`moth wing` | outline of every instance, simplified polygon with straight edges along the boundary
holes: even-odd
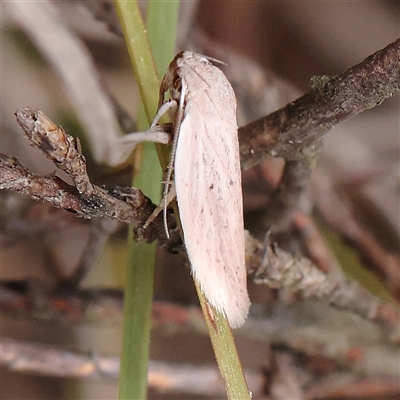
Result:
[[[235,101],[230,111],[222,101],[217,102],[213,101],[214,94],[204,92],[188,102],[180,129],[175,161],[175,185],[181,221],[185,239],[185,243],[194,276],[198,281],[203,292],[212,305],[225,314],[232,328],[241,326],[246,319],[250,303],[247,292],[244,243],[242,194],[240,164],[236,120],[236,106]],[[201,101],[201,107],[196,103]]]

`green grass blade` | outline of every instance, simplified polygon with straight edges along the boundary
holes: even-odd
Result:
[[[223,379],[224,379],[228,400],[250,400],[251,396],[247,386],[242,367],[238,356],[231,329],[225,316],[219,312],[210,304],[201,291],[199,284],[195,280],[196,289],[207,325],[215,356]]]
[[[145,399],[147,394],[147,380],[151,323],[151,311],[154,281],[154,271],[156,248],[156,244],[133,243],[131,235],[129,235],[129,260],[124,305],[123,346],[121,356],[121,366],[119,388],[119,399]],[[138,125],[140,130],[146,129],[157,111],[159,80],[156,71],[142,18],[136,2],[116,0],[116,4],[136,79],[138,83],[145,112],[140,111],[138,117]],[[136,150],[142,163],[137,168],[133,184],[141,189],[155,202],[159,201],[160,195],[161,170],[155,147],[152,143],[145,143]],[[171,34],[160,35],[154,31],[164,31],[167,24],[155,23],[151,22],[146,28],[150,36],[162,39],[157,45],[165,50],[162,56],[167,58],[163,62],[167,63],[172,59],[175,40],[175,29],[171,29]],[[148,14],[151,20],[160,21],[160,15],[173,15],[175,10],[177,20],[178,3],[168,2],[149,5]],[[162,151],[158,151],[160,156],[166,153]],[[171,53],[165,54],[167,47]],[[163,156],[164,164],[168,156]],[[159,69],[165,68],[165,64]]]
[[[177,35],[177,31],[179,10],[179,1],[168,1],[162,2],[152,0],[148,2],[147,15],[147,21],[146,25],[148,30],[148,38],[159,77],[163,76],[175,54],[175,40]]]

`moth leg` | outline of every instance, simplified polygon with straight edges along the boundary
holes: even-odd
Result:
[[[172,182],[170,185],[170,189],[167,193],[163,198],[160,203],[146,221],[143,226],[143,229],[146,229],[155,219],[173,200],[176,196],[176,193],[175,186]],[[169,234],[168,229],[164,219],[164,226],[167,237],[169,238]]]
[[[167,206],[171,200],[167,203],[168,195],[173,190],[175,194],[174,198],[176,194],[175,186],[171,185],[171,179],[173,172],[173,167],[175,160],[176,151],[180,130],[180,129],[184,114],[184,107],[187,90],[187,82],[182,78],[181,85],[181,95],[179,101],[179,105],[174,101],[174,107],[178,106],[175,117],[174,130],[174,134],[171,151],[169,165],[168,163],[167,169],[166,178],[164,186],[163,197],[164,203],[163,212],[163,216],[164,226],[167,238],[170,238],[167,221]],[[169,190],[170,185],[171,189]]]
[[[162,126],[157,125],[162,116],[164,115],[177,104],[174,100],[169,100],[162,105],[159,109],[150,127],[147,131],[143,132],[136,132],[130,133],[120,138],[120,142],[122,146],[128,146],[132,144],[135,145],[140,142],[151,142],[165,144],[169,144],[171,140],[170,139],[170,134],[164,131]]]
[[[135,145],[141,142],[152,142],[156,143],[167,144],[171,141],[170,137],[170,133],[164,131],[163,126],[151,126],[147,131],[141,132],[133,132],[126,135],[118,139],[122,147],[123,145],[128,146],[131,144]]]
[[[143,142],[149,142],[165,144],[166,145],[171,143],[171,133],[165,132],[162,126],[157,125],[161,117],[176,105],[175,101],[171,100],[164,103],[159,109],[149,129],[143,132],[133,132],[117,139],[116,146],[118,149],[118,158],[117,162],[125,161],[129,156],[137,144]]]
[[[171,109],[176,109],[178,106],[177,113],[177,118],[175,126],[170,161],[167,167],[166,181],[164,187],[163,197],[159,206],[153,211],[152,215],[148,218],[143,227],[145,230],[161,211],[163,211],[163,219],[165,232],[168,239],[170,238],[167,221],[167,207],[176,196],[175,186],[171,183],[171,179],[175,154],[179,133],[180,126],[183,116],[185,96],[187,89],[187,83],[182,79],[182,93],[178,105],[176,101],[172,99],[162,104],[159,108],[150,128],[151,129],[155,127],[163,115],[167,113]]]
[[[152,123],[150,127],[150,130],[156,126],[161,118],[163,116],[171,109],[172,109],[176,107],[176,101],[171,99],[164,103],[160,106],[155,117],[154,118]]]
[[[115,154],[111,162],[112,165],[120,163],[126,161],[129,156],[135,147],[140,143],[145,142],[149,142],[167,144],[171,143],[171,133],[165,132],[162,126],[156,126],[144,132],[136,132],[130,133],[124,136],[117,138],[114,145],[114,150]]]

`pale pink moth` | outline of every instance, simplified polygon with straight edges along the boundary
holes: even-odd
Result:
[[[234,92],[229,82],[221,70],[215,66],[204,56],[188,51],[178,54],[171,63],[162,81],[160,89],[160,106],[158,116],[168,108],[174,109],[173,126],[175,148],[173,147],[170,167],[173,166],[174,182],[186,249],[193,274],[208,301],[219,311],[225,314],[231,327],[236,328],[242,325],[247,317],[250,304],[247,290],[246,277],[241,176],[236,116],[236,100]],[[171,100],[164,104],[164,94],[169,89],[171,94]],[[166,187],[171,176],[169,171]]]

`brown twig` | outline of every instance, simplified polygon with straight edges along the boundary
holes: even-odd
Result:
[[[131,224],[135,227],[141,227],[156,207],[139,189],[132,187],[99,187],[91,183],[86,170],[86,163],[78,140],[67,134],[62,128],[57,126],[40,110],[33,111],[28,108],[16,112],[17,121],[23,129],[26,137],[30,140],[33,146],[38,148],[52,161],[72,179],[75,188],[55,176],[49,176],[44,178],[33,175],[14,158],[6,155],[0,155],[0,189],[12,189],[28,195],[36,200],[48,201],[54,206],[76,212],[80,216],[87,218],[99,217],[115,219],[122,222]],[[138,240],[145,240],[150,242],[160,238],[165,241],[163,232],[162,223],[153,223],[145,231],[141,230],[137,231]],[[174,228],[174,222],[171,218],[171,232]],[[173,243],[176,239],[172,231]],[[168,123],[164,128],[168,130]]]
[[[0,189],[10,189],[26,195],[37,201],[45,201],[50,203],[55,207],[75,212],[79,216],[86,218],[91,218],[98,217],[115,219],[122,222],[129,223],[139,223],[145,221],[155,207],[153,204],[149,204],[149,199],[138,189],[129,187],[125,188],[115,187],[110,189],[97,187],[93,184],[93,190],[91,196],[86,196],[79,193],[75,187],[68,184],[56,176],[52,175],[46,177],[42,177],[34,175],[20,164],[16,158],[6,155],[0,154]]]
[[[0,243],[5,246],[28,239],[35,239],[42,238],[49,233],[58,233],[72,227],[77,226],[87,221],[77,218],[71,213],[66,213],[53,207],[50,203],[38,203],[29,198],[14,191],[8,191],[4,190],[0,192]]]
[[[83,251],[80,256],[78,263],[74,267],[71,273],[67,275],[63,272],[63,269],[58,261],[57,252],[52,248],[48,248],[44,259],[49,271],[56,275],[56,281],[61,285],[68,285],[77,286],[82,282],[95,264],[95,262],[99,255],[103,250],[106,242],[109,238],[111,234],[115,232],[121,224],[114,220],[102,218],[97,218],[92,220],[88,227],[88,238]]]
[[[262,223],[265,227],[264,232],[271,228],[273,232],[280,232],[286,230],[292,219],[294,212],[298,209],[300,196],[304,193],[308,185],[311,174],[311,162],[307,157],[302,160],[296,161],[287,161],[280,181],[278,185],[272,193],[269,201],[265,208],[266,212],[260,217],[259,224]]]
[[[268,392],[292,396],[307,386],[306,399],[355,397],[361,393],[371,396],[371,389],[377,399],[392,395],[396,396],[400,390],[398,377],[383,376],[357,380],[347,372],[340,373],[340,367],[333,361],[320,356],[313,356],[299,355],[288,348],[283,350],[275,350],[274,355],[274,371],[269,374],[271,381]],[[68,350],[64,350],[51,346],[33,342],[19,341],[7,338],[3,338],[0,344],[0,362],[2,367],[14,372],[36,374],[48,376],[59,377],[100,379],[114,381],[118,379],[119,369],[119,358]],[[167,393],[177,392],[207,396],[224,395],[224,388],[217,369],[212,367],[160,362],[151,360],[149,364],[149,387]],[[263,373],[258,372],[246,371],[246,379],[254,396],[262,396],[265,378]],[[322,368],[325,378],[322,382],[318,377],[318,372]],[[302,372],[296,362],[298,357],[302,357]],[[305,379],[304,368],[308,373]],[[334,374],[327,375],[330,371]]]
[[[326,306],[321,302],[297,302],[291,306],[285,306],[279,301],[270,304],[269,313],[261,318],[251,316],[244,327],[236,331],[237,335],[249,340],[289,347],[295,351],[310,356],[326,357],[332,362],[350,370],[354,368],[367,374],[371,374],[371,365],[368,360],[372,357],[387,360],[373,369],[375,373],[390,376],[395,373],[391,365],[397,362],[398,350],[394,350],[393,344],[383,341],[380,332],[377,336],[379,343],[369,335],[368,330],[375,330],[373,324],[354,318],[349,318],[349,314],[335,312],[334,308]],[[43,281],[14,281],[0,285],[1,310],[9,314],[70,325],[83,322],[91,323],[122,324],[122,291],[114,290],[88,290],[69,287],[55,288]],[[199,334],[206,334],[204,322],[199,308],[180,306],[166,302],[154,301],[152,315],[152,325],[155,331],[162,335],[170,336],[173,332],[177,333],[190,331]],[[345,341],[347,345],[337,346],[333,353],[331,346],[333,337]],[[315,322],[315,315],[321,315],[319,323]],[[393,349],[389,357],[387,353],[388,346]],[[312,309],[313,319],[306,318]],[[293,312],[301,319],[293,319]],[[360,355],[356,358],[352,355],[355,351]],[[348,332],[345,327],[350,324]]]
[[[293,224],[297,231],[304,249],[303,248],[303,253],[316,265],[318,269],[325,273],[341,273],[341,269],[338,262],[327,245],[326,241],[313,220],[310,216],[298,210],[293,217]]]
[[[399,41],[397,41],[341,75],[329,80],[320,79],[311,92],[269,115],[240,128],[239,135],[241,149],[242,167],[247,168],[255,165],[269,157],[283,157],[287,162],[281,181],[274,191],[257,224],[264,227],[264,233],[272,224],[274,231],[279,231],[287,225],[293,212],[297,209],[300,197],[309,182],[311,169],[309,165],[319,149],[321,136],[337,124],[381,102],[399,89],[399,62],[400,58]],[[228,60],[229,66],[224,70],[237,92],[240,113],[245,111],[245,120],[265,111],[271,105],[263,101],[265,95],[261,89],[268,85],[265,76],[251,63],[237,56],[233,56],[221,46],[216,49],[200,35],[195,39],[205,51],[219,57],[223,54],[223,59]],[[271,89],[273,94],[282,82],[276,81]],[[285,92],[293,95],[294,89],[285,87]]]
[[[107,357],[103,356],[57,349],[52,346],[3,338],[0,344],[1,365],[12,371],[62,377],[118,380],[120,361],[118,357]],[[171,364],[150,360],[148,382],[150,387],[163,392],[181,392],[189,394],[214,395],[223,395],[225,391],[223,383],[216,368],[179,364]],[[262,380],[262,374],[248,371],[246,375],[249,386],[254,393],[261,394]]]
[[[305,299],[309,298],[326,300],[334,307],[351,311],[366,319],[373,321],[389,329],[389,334],[392,340],[396,341],[400,340],[398,329],[400,321],[400,314],[395,308],[388,304],[384,304],[355,281],[345,278],[335,270],[328,275],[318,269],[309,259],[302,257],[295,257],[290,253],[268,243],[262,244],[248,235],[246,244],[247,248],[247,260],[253,269],[258,264],[257,268],[248,272],[254,272],[254,281],[259,284],[265,284],[272,288],[288,288]]]
[[[76,188],[81,195],[90,196],[93,192],[93,187],[87,174],[85,157],[83,155],[79,139],[66,134],[62,127],[57,127],[41,110],[33,111],[28,108],[20,109],[15,114],[18,123],[24,131],[25,135],[30,141],[32,146],[38,148],[59,168],[67,173],[71,178]]]
[[[31,142],[34,147],[38,147],[42,152],[72,179],[74,186],[68,184],[54,175],[43,177],[35,176],[14,158],[10,156],[0,155],[0,189],[11,189],[28,195],[35,200],[47,201],[56,207],[72,211],[83,217],[88,218],[100,217],[113,219],[136,226],[142,225],[156,207],[139,189],[131,187],[114,187],[110,188],[97,186],[91,183],[86,171],[86,164],[85,159],[81,152],[79,141],[66,133],[61,127],[57,127],[41,110],[33,111],[27,108],[16,112],[17,121],[23,129],[26,136]],[[150,227],[147,234],[151,236],[154,227]]]
[[[123,290],[103,289],[81,289],[70,284],[62,285],[55,285],[42,281],[24,279],[26,280],[0,282],[0,310],[5,313],[19,317],[32,318],[42,321],[47,320],[64,325],[68,325],[82,323],[121,324],[123,316],[122,310],[123,300]],[[152,315],[154,327],[173,324],[186,326],[190,325],[195,326],[201,318],[201,311],[197,308],[183,307],[166,302],[154,301]]]
[[[400,89],[400,38],[383,49],[377,52],[344,73],[327,81],[317,85],[308,93],[285,107],[269,115],[251,123],[239,129],[239,136],[242,166],[247,169],[270,157],[281,157],[288,161],[300,160],[305,157],[313,157],[320,148],[322,135],[338,124],[362,112],[378,105],[391,96]]]
[[[259,284],[265,284],[274,289],[288,288],[305,299],[309,298],[326,300],[335,307],[351,311],[388,329],[392,340],[396,341],[400,340],[397,329],[400,322],[400,314],[392,306],[383,303],[363,288],[355,281],[345,279],[335,270],[328,275],[318,269],[309,259],[301,257],[294,257],[291,253],[281,250],[275,245],[263,244],[253,237],[247,232],[246,239],[246,261],[248,272],[254,275],[254,281]],[[68,296],[77,297],[81,296],[75,287],[68,286],[59,291],[56,295],[66,297],[61,301],[41,300],[38,304],[45,304],[52,310],[52,304],[69,304]],[[75,308],[79,304],[80,313],[75,309],[73,315],[83,319],[86,312],[87,304],[91,305],[92,299],[87,303],[76,299],[73,303]],[[89,292],[82,299],[94,298],[93,302],[101,292],[103,296],[113,292],[101,291]],[[30,304],[29,297],[25,299],[13,300],[12,304]],[[1,288],[7,295],[3,298],[14,299],[15,297],[9,295],[9,288],[4,284]],[[14,308],[6,302],[1,308],[8,310]],[[58,318],[58,311],[54,310],[54,319]],[[41,296],[45,296],[45,291],[41,290]],[[51,290],[51,296],[55,291]],[[38,309],[39,315],[42,309]],[[32,309],[32,313],[37,312]],[[48,316],[49,312],[44,313]]]

